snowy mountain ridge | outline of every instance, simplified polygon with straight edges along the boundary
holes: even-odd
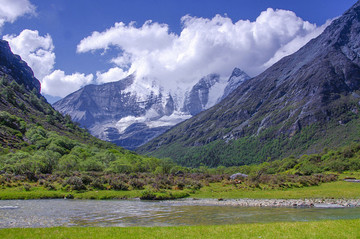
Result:
[[[172,89],[165,89],[154,81],[144,78],[138,81],[135,76],[131,75],[122,80],[101,85],[89,85],[67,96],[54,104],[55,108],[64,114],[68,114],[82,126],[87,128],[93,135],[103,140],[110,141],[129,149],[134,149],[164,132],[171,127],[213,106],[222,99],[243,82],[250,78],[247,74],[236,68],[228,79],[217,74],[210,74],[202,78],[194,85],[185,89],[178,88]]]

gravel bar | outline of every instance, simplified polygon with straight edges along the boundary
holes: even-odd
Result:
[[[360,207],[360,199],[203,199],[188,198],[176,200],[168,201],[166,202],[175,204],[179,203],[184,205],[223,206],[228,206],[251,207],[304,207],[327,208],[332,208],[355,207]]]

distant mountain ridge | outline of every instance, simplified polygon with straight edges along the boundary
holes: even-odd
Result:
[[[164,91],[162,86],[154,85],[150,88],[145,88],[138,86],[134,75],[131,75],[126,78],[119,81],[98,85],[88,85],[73,93],[61,100],[53,104],[56,109],[65,114],[69,114],[73,120],[79,122],[81,126],[86,127],[92,134],[101,139],[109,141],[129,149],[134,149],[164,132],[173,126],[210,107],[223,98],[238,86],[250,78],[246,73],[236,68],[231,76],[228,80],[222,78],[217,74],[210,74],[202,78],[188,90],[184,89],[179,89],[175,91],[169,92]]]
[[[196,166],[203,164],[210,166],[227,165],[238,165],[265,161],[269,158],[274,159],[292,154],[297,155],[307,152],[317,152],[327,146],[337,146],[360,139],[359,123],[360,85],[360,3],[358,2],[341,17],[335,20],[324,31],[321,35],[311,41],[295,53],[282,59],[261,74],[243,83],[225,99],[213,107],[180,124],[159,137],[140,147],[139,152],[161,157],[172,157],[179,163],[190,166]]]

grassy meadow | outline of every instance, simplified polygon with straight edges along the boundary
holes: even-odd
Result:
[[[42,199],[59,198],[90,199],[119,199],[140,198],[149,194],[159,195],[159,198],[143,198],[146,199],[173,199],[186,197],[201,198],[230,199],[245,198],[268,199],[300,199],[323,198],[346,199],[355,199],[360,198],[360,183],[353,183],[342,181],[322,183],[316,186],[284,188],[278,188],[272,189],[265,186],[258,188],[244,188],[235,184],[229,184],[222,182],[210,183],[197,190],[186,189],[180,190],[176,187],[169,189],[164,189],[156,191],[152,191],[148,189],[136,190],[99,190],[67,191],[63,189],[59,185],[53,190],[49,190],[34,183],[27,184],[31,188],[27,188],[20,184],[17,186],[0,188],[0,200],[15,199]]]
[[[243,198],[266,199],[304,199],[319,198],[350,199],[355,199],[360,198],[360,183],[352,183],[341,181],[325,183],[315,186],[298,188],[265,190],[261,189],[243,190],[239,189],[232,185],[224,186],[221,184],[212,184],[208,186],[210,187],[205,187],[194,193],[191,197],[200,198],[215,198],[232,199]]]
[[[322,238],[326,239],[333,238],[360,238],[360,218],[353,220],[333,220],[329,221],[297,222],[266,223],[252,224],[223,225],[205,226],[190,226],[168,227],[127,227],[123,228],[119,227],[75,227],[35,228],[22,228],[0,229],[0,237],[9,239],[16,238],[54,238],[58,239],[65,238],[137,238],[157,239],[166,238],[166,239],[173,238],[227,238],[267,238],[271,239],[276,238]]]

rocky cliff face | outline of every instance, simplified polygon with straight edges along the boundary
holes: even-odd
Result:
[[[210,92],[210,91],[214,85],[220,81],[220,76],[217,74],[210,74],[202,79],[192,87],[191,91],[186,93],[183,111],[188,113],[192,115],[192,116],[197,114],[207,108],[209,102]]]
[[[223,101],[211,108],[186,121],[142,147],[139,152],[145,152],[162,157],[175,157],[171,152],[176,152],[175,159],[182,163],[190,165],[196,165],[203,163],[213,166],[221,164],[229,165],[263,161],[269,157],[274,158],[291,154],[303,153],[307,150],[322,150],[320,146],[333,145],[340,145],[350,139],[359,139],[358,133],[354,134],[346,131],[355,126],[359,117],[360,89],[360,3],[358,2],[341,17],[337,19],[318,37],[312,40],[297,52],[290,56],[284,58],[258,76],[243,83]],[[182,152],[177,148],[182,147]]]
[[[89,85],[73,93],[54,104],[54,108],[65,114],[69,114],[74,120],[80,123],[80,125],[89,129],[91,133],[101,139],[110,141],[132,150],[164,132],[174,125],[187,119],[212,106],[223,97],[224,88],[228,93],[249,78],[244,72],[237,70],[237,77],[242,80],[234,80],[234,76],[228,80],[222,78],[216,74],[211,74],[201,79],[190,90],[182,89],[170,92],[165,92],[161,86],[143,87],[136,82],[135,76],[130,76],[120,81],[99,85]]]
[[[10,48],[8,42],[0,39],[0,77],[7,77],[11,78],[10,80],[15,80],[18,84],[22,84],[30,91],[34,89],[36,90],[37,94],[40,94],[40,83],[34,76],[33,72],[26,62],[22,61],[21,57],[12,53]]]
[[[226,97],[237,88],[244,82],[249,79],[249,78],[245,72],[238,68],[235,68],[232,73],[224,90],[223,96],[221,97],[219,101],[220,101]]]

